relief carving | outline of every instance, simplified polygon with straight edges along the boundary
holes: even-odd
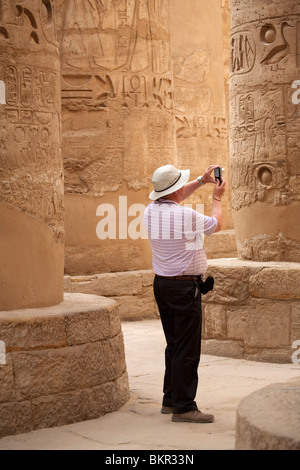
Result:
[[[225,169],[228,176],[228,155],[226,142],[228,137],[228,122],[226,110],[224,70],[224,60],[227,55],[227,50],[222,53],[226,39],[222,40],[229,32],[224,20],[229,11],[229,1],[218,2],[212,7],[209,0],[198,2],[171,2],[171,29],[174,39],[172,46],[174,85],[174,108],[176,131],[176,141],[179,163],[182,167],[191,169],[191,180],[199,175],[200,168],[204,168],[217,160]],[[209,211],[211,203],[206,192],[191,197],[189,203],[203,202]],[[230,205],[229,200],[224,203],[225,218],[229,228],[231,215],[227,216]],[[213,7],[214,15],[210,15]]]
[[[233,34],[231,40],[231,72],[239,74],[248,73],[253,68],[256,56],[256,52],[255,43],[250,32],[244,31],[241,33]]]
[[[159,112],[158,125],[163,124],[166,115],[173,111],[173,85],[170,67],[170,53],[168,15],[168,0],[121,0],[117,2],[109,0],[83,2],[76,0],[57,0],[57,11],[58,37],[61,45],[63,129],[66,191],[89,194],[102,194],[106,191],[119,189],[124,178],[130,187],[137,184],[132,170],[123,172],[129,158],[138,159],[141,167],[140,181],[142,186],[149,186],[150,176],[146,177],[148,158],[152,160],[160,152],[162,156],[170,151],[165,146],[154,146],[147,140],[150,135],[146,132],[152,124],[152,114]],[[82,138],[93,134],[96,140],[102,142],[102,148],[97,151],[92,147],[84,154],[73,146],[76,132]],[[138,158],[128,144],[134,119],[138,120],[143,129],[138,135],[145,153]],[[117,179],[112,170],[112,163],[116,163],[121,170]],[[111,151],[117,149],[116,158],[112,158]],[[85,160],[81,166],[77,164],[80,158]],[[93,143],[87,138],[87,142]]]
[[[284,31],[286,27],[293,27],[287,21],[283,21],[280,26],[280,34],[278,34],[276,29],[273,24],[266,24],[261,28],[260,33],[260,41],[265,44],[266,51],[260,63],[264,65],[270,65],[277,64],[285,58],[290,52],[290,45],[286,39]],[[276,36],[279,36],[279,39],[276,39]]]
[[[250,9],[250,5],[242,1],[237,9],[233,8],[232,17],[232,36],[230,92],[231,124],[230,129],[232,195],[232,206],[235,211],[236,227],[240,255],[243,256],[250,251],[256,259],[260,259],[257,238],[249,235],[247,243],[239,239],[240,208],[247,212],[249,221],[256,207],[274,213],[273,220],[275,228],[270,225],[270,233],[279,230],[288,247],[290,237],[300,245],[300,235],[295,228],[292,235],[286,236],[287,228],[282,220],[277,220],[280,206],[284,206],[287,213],[293,214],[295,209],[300,202],[300,191],[294,189],[300,177],[299,148],[296,136],[300,129],[300,115],[292,99],[291,87],[295,79],[295,71],[298,61],[298,26],[300,15],[300,8],[296,7],[297,2],[285,2],[275,5],[276,13],[267,8],[262,12],[259,1],[252,1],[252,5],[256,4],[256,8]],[[266,244],[276,244],[272,237],[266,234],[266,228],[262,222],[258,220],[255,229],[249,225],[249,233],[254,232],[263,236]],[[281,251],[282,259],[296,261],[290,257],[288,248]],[[251,37],[253,41],[246,48],[246,38]],[[273,248],[270,252],[270,259],[275,259]],[[289,15],[286,15],[287,3],[290,5]]]
[[[196,147],[206,140],[225,139],[227,134],[226,120],[224,116],[216,115],[213,109],[213,95],[211,87],[207,86],[207,82],[210,70],[210,52],[198,49],[190,53],[185,57],[179,56],[175,58],[173,62],[175,82],[175,105],[176,129],[177,141],[182,152],[185,143],[181,143],[181,139],[194,139]],[[185,155],[184,161],[187,165],[187,157],[190,166],[192,167],[196,164],[195,156],[189,158]]]
[[[186,57],[177,57],[174,61],[173,68],[174,66],[174,77],[190,82],[196,83],[205,81],[207,77],[209,71],[210,55],[208,51],[196,50]]]
[[[0,26],[8,32],[3,48],[0,63],[4,76],[6,102],[1,111],[0,150],[0,160],[1,178],[0,197],[2,201],[16,206],[46,223],[51,229],[57,239],[63,239],[63,204],[62,179],[62,163],[60,159],[59,123],[60,101],[58,84],[59,76],[59,64],[57,60],[58,47],[54,41],[55,35],[53,16],[53,2],[49,0],[38,1],[32,0],[22,3],[3,0],[1,4],[1,19]],[[6,52],[6,48],[13,48],[14,53]],[[30,42],[30,37],[34,39],[33,43]]]

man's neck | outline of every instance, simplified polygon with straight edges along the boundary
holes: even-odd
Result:
[[[160,199],[176,202],[178,205],[181,201],[181,195],[179,191],[177,191],[173,193],[165,196]]]

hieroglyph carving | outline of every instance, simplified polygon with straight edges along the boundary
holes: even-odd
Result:
[[[231,160],[232,206],[234,210],[235,228],[239,256],[249,259],[263,261],[299,261],[299,251],[300,237],[299,226],[295,221],[295,216],[299,212],[300,196],[300,148],[299,135],[300,131],[299,96],[298,88],[299,82],[300,3],[296,0],[265,2],[261,0],[232,0],[231,31],[232,44],[231,55],[230,100],[230,138]]]
[[[258,200],[276,204],[288,204],[300,198],[299,132],[300,128],[299,110],[294,107],[299,95],[298,90],[291,94],[291,87],[298,88],[295,79],[295,72],[300,65],[298,56],[300,39],[299,28],[300,14],[296,12],[287,18],[278,16],[262,18],[233,27],[231,41],[231,167],[233,195],[232,200],[233,208],[238,209],[242,206],[250,204]]]
[[[227,134],[227,125],[225,116],[220,112],[216,113],[213,107],[213,92],[209,84],[210,63],[211,59],[209,50],[198,50],[193,51],[184,57],[180,56],[176,57],[173,61],[175,84],[174,104],[175,112],[177,142],[184,164],[189,166],[193,170],[197,170],[198,160],[193,152],[191,153],[190,146],[182,141],[185,139],[191,139],[195,141],[196,148],[201,148],[204,142],[210,142],[216,148],[220,144],[224,144]],[[186,144],[188,147],[188,152],[184,150]]]
[[[2,0],[0,4],[0,77],[5,86],[5,100],[0,107],[0,181],[0,200],[18,207],[48,224],[57,238],[63,238],[63,206],[62,165],[60,153],[59,131],[60,125],[60,101],[58,49],[55,37],[53,9],[54,5],[52,0],[29,0],[25,2]]]
[[[66,192],[101,194],[106,191],[117,189],[124,179],[132,187],[136,186],[135,177],[124,171],[125,160],[132,150],[128,146],[128,134],[133,123],[130,117],[135,116],[138,121],[145,121],[145,134],[141,133],[140,140],[151,134],[151,143],[140,146],[147,149],[149,161],[145,161],[144,169],[139,178],[142,185],[145,177],[150,174],[157,161],[171,156],[174,149],[174,139],[167,137],[163,142],[160,133],[162,128],[167,131],[167,136],[172,133],[173,85],[171,72],[168,15],[168,0],[123,0],[117,1],[107,0],[82,2],[77,0],[57,0],[57,14],[58,36],[61,46],[62,80],[63,130]],[[85,144],[91,149],[83,153],[78,145],[84,134],[90,142]],[[157,131],[153,132],[153,123],[155,119]],[[97,153],[92,147],[96,143]],[[78,116],[84,116],[80,123]],[[118,172],[114,171],[117,164]]]
[[[255,43],[251,35],[248,31],[241,32],[232,35],[231,42],[231,73],[245,73],[249,72],[252,68],[254,64],[255,60]]]

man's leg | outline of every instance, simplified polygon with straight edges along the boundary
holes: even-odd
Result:
[[[173,413],[184,413],[188,411],[197,410],[197,405],[195,401],[198,383],[198,367],[200,359],[201,345],[201,327],[202,323],[201,296],[198,289],[196,290],[193,282],[183,281],[190,286],[181,288],[184,302],[182,305],[179,303],[173,307],[174,319],[175,341],[173,351],[173,372],[172,389]]]
[[[173,316],[167,302],[165,301],[161,291],[161,282],[165,283],[159,279],[155,278],[154,283],[154,293],[160,314],[161,321],[167,345],[165,349],[165,370],[163,386],[163,398],[162,405],[165,407],[172,407],[172,363],[174,340],[174,333]]]
[[[197,410],[197,406],[194,400],[196,394],[198,382],[198,377],[197,370],[200,358],[201,334],[201,297],[198,289],[192,281],[177,281],[161,279],[156,278],[154,282],[154,291],[159,310],[164,331],[167,343],[165,354],[166,366],[164,382],[164,391],[163,406],[173,406],[174,413],[182,413],[193,410]]]

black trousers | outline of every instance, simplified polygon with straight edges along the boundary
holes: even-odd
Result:
[[[202,322],[201,295],[198,283],[195,281],[179,280],[172,280],[155,277],[154,282],[154,294],[159,310],[163,329],[167,345],[165,351],[165,371],[163,389],[163,399],[162,403],[164,406],[173,407],[173,413],[183,413],[189,411],[198,409],[195,399],[198,383],[198,367],[200,359],[201,347],[201,330]]]

